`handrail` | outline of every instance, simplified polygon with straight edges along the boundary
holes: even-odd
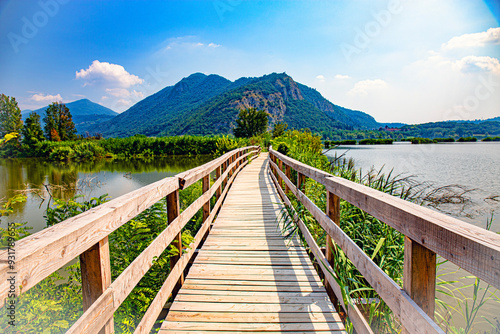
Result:
[[[331,239],[337,243],[369,283],[391,309],[409,333],[432,332],[443,332],[433,321],[435,285],[435,257],[436,253],[456,264],[497,288],[500,288],[500,236],[491,232],[370,188],[332,175],[299,162],[276,151],[270,149],[270,170],[275,172],[270,174],[286,203],[290,204],[281,186],[284,181],[286,190],[290,190],[320,224]],[[309,177],[324,185],[329,197],[341,198],[394,228],[406,236],[405,241],[404,285],[403,290],[379,268],[333,221],[332,216],[323,212],[296,186],[290,180],[290,167],[298,172],[298,182],[303,183],[303,177]],[[334,291],[339,301],[343,304],[339,287],[330,273],[331,269],[328,264],[331,260],[314,250],[317,246],[313,239],[305,237],[320,265],[327,281]],[[343,305],[358,331],[357,321],[363,332],[365,326],[357,320],[358,316],[355,308]],[[299,222],[299,227],[304,234],[306,227]],[[337,208],[333,215],[340,215]]]
[[[192,255],[214,218],[217,210],[221,206],[230,184],[252,155],[260,153],[260,146],[249,146],[231,151],[204,165],[159,181],[117,198],[16,242],[16,259],[15,268],[17,275],[16,295],[22,294],[79,255],[82,263],[82,282],[85,312],[67,333],[112,333],[112,315],[152,265],[155,257],[159,256],[173,241],[179,243],[181,230],[194,214],[203,207],[207,211],[201,228],[197,234],[190,250],[178,258],[166,282],[155,299],[147,313],[155,319],[143,319],[136,333],[148,333]],[[143,252],[111,283],[108,235],[164,197],[167,197],[169,224]],[[204,181],[203,194],[179,215],[178,191],[201,179]],[[0,263],[0,307],[2,307],[11,287],[7,279],[10,270],[8,263]],[[210,188],[209,176],[215,169],[217,180]],[[210,211],[209,200],[216,193],[217,199],[214,208]],[[0,259],[7,258],[7,251],[0,251]]]

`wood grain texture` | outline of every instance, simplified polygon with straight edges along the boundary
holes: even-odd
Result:
[[[83,310],[85,311],[89,309],[92,305],[105,291],[111,285],[111,269],[109,247],[108,236],[88,250],[80,255],[80,259],[82,286],[82,294]],[[110,319],[99,333],[100,334],[110,334],[114,332],[114,328],[113,319]]]
[[[320,331],[331,332],[344,332],[344,327],[328,297],[322,283],[302,246],[298,240],[285,240],[281,237],[277,219],[283,207],[266,170],[266,155],[263,154],[242,170],[232,185],[209,234],[198,254],[162,326],[160,333],[183,332],[266,332],[270,331],[277,332],[285,331],[309,333]]]
[[[500,288],[500,235],[423,207],[341,178],[330,177],[325,179],[325,185],[328,190],[387,224],[418,243],[475,275],[496,288]]]
[[[406,329],[413,333],[418,333],[422,331],[429,333],[444,333],[430,317],[414,302],[410,302],[405,291],[398,285],[367,256],[355,242],[351,239],[323,212],[302,192],[295,187],[281,172],[281,176],[290,187],[296,197],[315,218],[325,230],[340,247],[361,273],[372,287],[388,305],[396,316],[401,320]],[[270,162],[274,169],[277,167],[274,163]],[[404,316],[402,312],[404,310],[408,316]]]

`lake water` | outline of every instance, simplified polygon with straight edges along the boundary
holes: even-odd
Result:
[[[392,145],[356,146],[342,146],[326,152],[327,156],[339,156],[345,153],[346,157],[354,159],[356,166],[366,171],[373,167],[378,170],[383,167],[387,173],[393,168],[395,173],[414,176],[418,182],[430,182],[435,187],[451,185],[460,185],[472,191],[465,194],[470,200],[469,205],[451,205],[441,208],[444,212],[464,221],[485,228],[487,219],[494,213],[494,219],[491,230],[495,232],[500,232],[500,197],[494,198],[500,194],[500,142],[477,142],[475,143],[456,143],[413,145],[409,143],[396,143]],[[481,308],[479,313],[476,317],[474,331],[480,333],[487,332],[500,333],[500,303],[490,300]],[[446,263],[439,268],[438,275],[445,275],[440,278],[447,280],[459,279],[469,274],[450,263]],[[456,324],[463,326],[465,322],[458,315],[452,316]],[[494,323],[498,322],[498,329],[493,329],[481,316],[485,317]],[[472,289],[467,289],[462,291],[466,297],[472,296]],[[454,300],[439,296],[451,304]],[[456,292],[459,297],[464,300],[460,293]],[[469,279],[468,283],[474,282]]]
[[[2,227],[6,227],[7,221],[28,222],[33,229],[29,232],[34,233],[46,227],[44,216],[47,205],[51,204],[49,192],[56,198],[68,199],[76,195],[82,194],[85,200],[105,194],[115,198],[159,180],[198,166],[212,160],[213,156],[156,158],[148,160],[137,159],[123,160],[102,160],[78,163],[56,163],[38,159],[0,159],[0,199],[10,198],[20,191],[30,190],[27,194],[28,198],[26,202],[15,205],[13,214],[1,221]]]

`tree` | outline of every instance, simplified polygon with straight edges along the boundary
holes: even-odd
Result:
[[[7,135],[12,135],[11,139],[2,146],[2,156],[14,156],[18,153],[15,152],[20,148],[19,135],[22,125],[21,111],[15,98],[0,94],[0,138],[6,138]]]
[[[76,130],[69,108],[67,108],[65,104],[54,102],[46,109],[46,115],[43,120],[45,123],[44,130],[45,136],[48,140],[55,141],[59,141],[74,140],[76,137]]]
[[[34,146],[35,144],[44,140],[44,137],[40,122],[40,116],[36,113],[32,111],[26,120],[22,129],[23,140],[23,144],[27,145],[28,149]]]
[[[12,133],[19,133],[21,129],[22,125],[22,120],[21,111],[14,97],[9,97],[3,94],[0,94],[0,136],[3,137],[7,134]]]
[[[287,123],[285,122],[276,122],[274,125],[274,127],[272,133],[272,137],[275,138],[282,136],[285,132],[288,127]]]
[[[236,121],[236,126],[233,131],[234,135],[237,137],[244,137],[248,138],[262,133],[266,131],[267,126],[268,122],[268,115],[265,111],[254,108],[248,109],[243,109],[239,112],[238,117]]]

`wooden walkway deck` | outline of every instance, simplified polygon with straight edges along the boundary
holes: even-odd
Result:
[[[286,332],[291,333],[333,332],[340,333],[344,331],[343,325],[305,251],[297,240],[284,241],[277,227],[277,217],[282,207],[280,200],[267,171],[267,154],[263,153],[247,167],[242,170],[232,186],[210,233],[198,255],[162,326],[160,333],[211,333],[215,332],[234,333]]]

